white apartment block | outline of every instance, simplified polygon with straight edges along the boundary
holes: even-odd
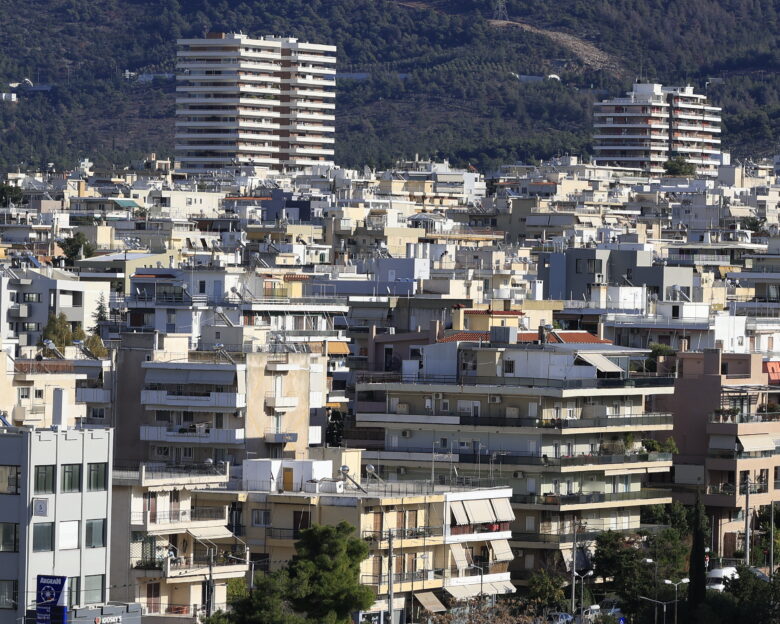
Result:
[[[654,174],[663,174],[663,163],[673,157],[680,156],[696,166],[697,174],[715,176],[720,160],[721,109],[707,104],[707,96],[694,93],[693,87],[665,87],[659,84],[636,83],[626,97],[609,99],[595,104],[594,115],[594,163],[598,165],[637,169]]]
[[[274,37],[253,39],[241,34],[213,33],[202,39],[179,39],[177,53],[176,156],[184,172],[199,173],[238,166],[253,166],[280,171],[299,171],[309,166],[333,163],[334,149],[336,46],[300,42],[295,39]]]
[[[105,604],[109,577],[112,444],[113,430],[40,429],[4,427],[0,430],[0,452],[3,458],[0,468],[0,563],[0,624],[14,624],[24,617],[28,609],[35,609],[37,574],[68,576],[69,607]]]

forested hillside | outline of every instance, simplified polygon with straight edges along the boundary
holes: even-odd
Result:
[[[399,157],[421,153],[487,168],[501,161],[547,157],[562,152],[588,151],[591,101],[626,90],[637,76],[673,83],[690,81],[725,107],[725,145],[738,155],[775,153],[780,132],[780,55],[776,50],[779,3],[748,0],[558,0],[508,0],[509,22],[492,22],[492,0],[268,0],[252,2],[200,0],[0,0],[4,26],[0,31],[0,81],[6,84],[27,78],[37,85],[51,85],[49,90],[21,92],[17,104],[0,103],[0,166],[54,162],[57,167],[72,166],[78,157],[88,156],[102,164],[123,164],[147,151],[169,154],[173,144],[174,81],[162,78],[147,82],[123,79],[122,72],[169,73],[174,70],[175,38],[215,30],[240,30],[252,35],[279,34],[339,45],[339,72],[350,76],[338,80],[337,162],[347,165],[366,163],[384,165]],[[542,77],[555,73],[560,79],[533,81],[522,76]]]

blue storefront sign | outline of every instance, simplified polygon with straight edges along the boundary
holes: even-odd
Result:
[[[36,602],[36,624],[67,624],[67,577],[61,576],[38,575],[37,579]]]

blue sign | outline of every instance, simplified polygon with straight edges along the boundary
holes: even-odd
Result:
[[[67,624],[67,577],[60,576],[38,575],[37,579],[36,602],[36,624]]]
[[[627,624],[627,621],[625,617],[622,617],[618,619],[618,624]]]

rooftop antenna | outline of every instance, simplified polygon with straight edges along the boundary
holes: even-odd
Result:
[[[494,0],[494,13],[493,18],[494,20],[509,21],[507,6],[507,0]]]

